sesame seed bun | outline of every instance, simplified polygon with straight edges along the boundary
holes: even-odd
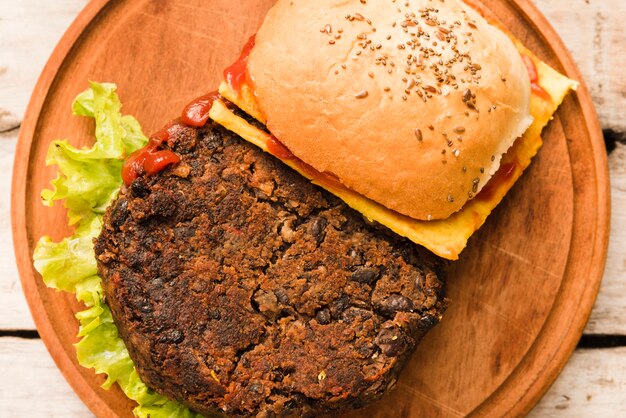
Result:
[[[259,31],[249,61],[249,75],[254,85],[259,108],[267,120],[267,128],[295,155],[321,172],[335,176],[347,187],[400,213],[422,220],[447,218],[477,194],[499,167],[501,157],[530,124],[530,81],[521,57],[508,37],[463,3],[456,0],[419,0],[401,1],[278,0]]]

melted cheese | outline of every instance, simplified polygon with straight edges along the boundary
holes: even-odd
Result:
[[[503,157],[500,170],[493,176],[483,191],[477,197],[470,201],[458,212],[446,219],[433,221],[420,221],[400,214],[387,208],[320,174],[307,164],[296,158],[280,159],[287,165],[312,181],[340,198],[351,207],[364,215],[368,220],[377,222],[446,259],[456,260],[465,247],[470,236],[483,225],[490,213],[499,203],[528,166],[542,145],[541,132],[548,123],[568,92],[577,87],[577,83],[562,75],[540,60],[517,40],[513,39],[521,54],[529,56],[535,64],[539,77],[539,85],[550,95],[549,99],[533,91],[530,112],[535,120],[523,136],[519,138]],[[210,112],[211,119],[267,152],[270,152],[268,146],[271,136],[262,130],[255,127],[234,113],[219,99],[213,106]],[[247,84],[239,91],[232,90],[226,82],[220,85],[220,94],[263,124],[265,119],[258,108],[251,88]]]

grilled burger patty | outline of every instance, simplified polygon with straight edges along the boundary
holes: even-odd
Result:
[[[118,199],[106,211],[104,227],[94,246],[106,299],[141,378],[153,389],[203,414],[225,413],[232,416],[309,416],[364,405],[392,388],[401,367],[423,335],[438,322],[445,307],[443,292],[443,262],[432,254],[378,226],[370,224],[334,196],[319,189],[279,161],[218,126],[210,124],[201,129],[179,126],[165,146],[180,155],[182,163],[151,177],[141,176],[122,189]]]

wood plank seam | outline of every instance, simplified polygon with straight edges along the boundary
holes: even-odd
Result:
[[[603,132],[606,148],[609,155],[614,151],[618,143],[621,144],[626,145],[626,133],[619,130],[609,129],[604,129]]]
[[[626,347],[626,335],[596,335],[583,335],[577,346],[577,349],[602,349],[609,348]]]
[[[0,338],[10,338],[31,339],[40,339],[39,333],[35,330],[4,330],[0,332]]]

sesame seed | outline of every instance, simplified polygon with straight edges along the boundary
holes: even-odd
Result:
[[[363,90],[361,91],[355,95],[356,98],[361,99],[368,97],[368,93],[369,94],[367,90]]]
[[[475,193],[477,192],[478,188],[478,187],[480,180],[479,178],[475,178],[473,181],[472,187],[472,191]]]

